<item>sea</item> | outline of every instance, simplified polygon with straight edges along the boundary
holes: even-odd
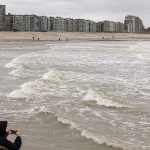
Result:
[[[0,42],[0,120],[8,120],[8,128],[19,130],[22,136],[22,150],[111,150],[150,150],[150,41],[139,40],[137,41],[117,41],[76,41],[52,42],[46,41],[40,42]],[[13,140],[15,137],[11,135],[10,140]]]

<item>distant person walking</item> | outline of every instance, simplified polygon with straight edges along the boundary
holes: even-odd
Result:
[[[7,128],[7,121],[0,121],[0,146],[1,146],[10,150],[19,150],[22,144],[21,137],[19,131],[17,131]],[[9,141],[7,138],[8,135],[12,135],[10,134],[15,134],[16,136],[16,138],[14,142]]]
[[[61,39],[59,37],[59,43]]]
[[[32,37],[33,41],[35,38],[36,37]]]

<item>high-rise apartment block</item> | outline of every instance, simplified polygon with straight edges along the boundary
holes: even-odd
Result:
[[[64,18],[60,17],[48,17],[44,16],[28,15],[19,15],[5,14],[5,5],[0,5],[0,31],[16,31],[35,32],[48,32],[52,31],[59,32],[128,32],[139,33],[144,31],[144,27],[142,21],[139,17],[133,16],[130,15],[125,17],[125,19],[124,24],[120,22],[108,21],[95,22],[91,20],[81,19]]]
[[[124,25],[125,29],[124,27],[125,31],[126,32],[138,33],[143,32],[144,28],[142,20],[138,17],[129,15],[125,17]]]
[[[104,30],[104,23],[102,22],[97,22],[96,25],[96,32],[103,32]]]
[[[124,24],[119,22],[107,21],[103,21],[103,23],[101,25],[102,30],[100,31],[107,32],[124,32]],[[97,28],[100,28],[100,24],[99,27]]]
[[[0,5],[0,31],[3,31],[4,29],[4,23],[5,9],[5,5]]]
[[[13,17],[15,17],[11,14],[7,14],[9,15],[5,15],[4,20],[5,24],[4,22],[4,31],[13,31]]]
[[[40,31],[45,32],[49,31],[48,30],[48,18],[45,16],[40,16],[39,19],[39,27]]]
[[[24,31],[29,32],[34,31],[38,32],[36,31],[42,31],[40,30],[40,26],[39,19],[40,21],[39,17],[38,17],[35,15],[14,15],[13,18],[13,30],[16,31]]]

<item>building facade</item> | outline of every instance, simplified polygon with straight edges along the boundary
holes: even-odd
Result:
[[[104,23],[102,22],[97,22],[96,25],[96,32],[103,32],[104,30]]]
[[[79,19],[66,18],[58,17],[48,17],[44,16],[28,15],[19,15],[5,14],[5,5],[0,5],[0,31],[17,31],[36,32],[45,32],[49,31],[68,32],[127,32],[140,33],[144,31],[144,26],[142,20],[138,17],[129,15],[125,17],[124,25],[123,23],[111,21],[95,22],[91,20]]]
[[[36,32],[40,31],[40,20],[38,16],[34,15],[14,15],[13,18],[13,30],[16,31],[21,31],[32,32]]]
[[[48,30],[48,18],[45,16],[40,16],[39,19],[39,28],[41,32],[47,32]]]
[[[4,23],[5,9],[5,5],[0,5],[0,31],[3,31],[4,29]]]
[[[48,17],[48,26],[47,24],[48,28],[48,31],[53,31],[54,29],[54,17]]]
[[[116,22],[115,25],[115,32],[122,33],[120,32],[124,32],[124,24],[119,22]]]
[[[114,22],[112,21],[103,21],[104,26],[104,30],[103,28],[104,32],[114,32],[115,28],[114,30]]]
[[[13,15],[11,14],[7,14],[9,15],[5,15],[4,20],[4,31],[13,31]]]
[[[144,26],[142,20],[138,17],[129,15],[125,17],[124,26],[124,28],[125,32],[138,33],[145,31],[144,30]]]

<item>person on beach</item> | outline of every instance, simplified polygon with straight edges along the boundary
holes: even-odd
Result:
[[[22,142],[21,137],[19,131],[17,131],[7,128],[7,121],[0,121],[0,146],[5,148],[9,150],[19,150],[21,148]],[[9,141],[7,138],[8,135],[12,135],[10,134],[15,134],[16,136],[16,138],[14,142]]]

